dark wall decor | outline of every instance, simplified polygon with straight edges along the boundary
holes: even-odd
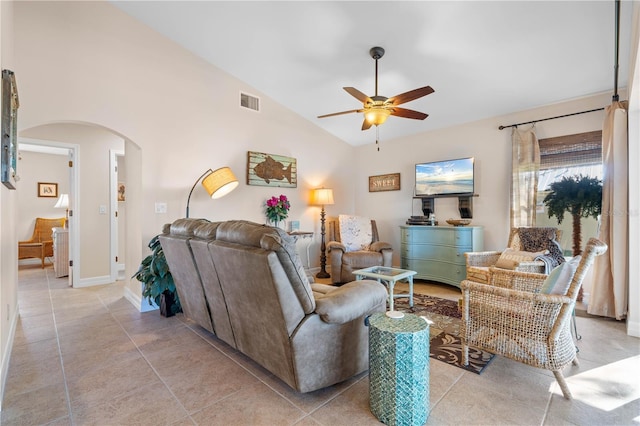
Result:
[[[1,118],[1,130],[2,134],[1,139],[2,146],[1,151],[1,181],[8,189],[16,189],[17,157],[17,111],[19,104],[17,88],[14,73],[9,70],[2,70],[2,95]]]
[[[247,184],[252,185],[293,188],[297,187],[297,164],[295,158],[277,155],[248,151],[247,176]]]
[[[392,191],[396,190],[400,190],[400,173],[392,173],[394,174],[389,174],[373,176],[369,176],[369,192]]]
[[[58,183],[50,183],[38,182],[38,197],[43,197],[58,198]]]

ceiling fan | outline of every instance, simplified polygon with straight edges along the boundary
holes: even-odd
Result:
[[[353,87],[343,87],[344,90],[363,103],[363,108],[321,115],[317,118],[324,118],[339,115],[353,113],[364,113],[364,119],[362,127],[363,131],[368,129],[373,125],[378,126],[384,123],[390,115],[406,118],[422,120],[428,117],[428,114],[413,110],[398,107],[398,105],[408,102],[433,93],[435,91],[429,86],[422,87],[389,98],[378,95],[378,60],[384,55],[385,51],[382,47],[372,47],[369,52],[371,56],[375,61],[375,95],[370,97]]]

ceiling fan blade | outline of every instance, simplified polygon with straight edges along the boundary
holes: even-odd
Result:
[[[390,98],[386,102],[386,104],[393,105],[397,105],[408,102],[413,100],[430,94],[435,91],[430,86],[426,86],[421,88],[416,89],[400,94]]]
[[[369,96],[361,92],[357,89],[352,87],[343,87],[344,90],[363,103],[372,102],[372,101]]]
[[[390,107],[391,115],[406,118],[414,119],[423,120],[428,117],[428,114],[423,113],[418,111],[402,108],[396,107]]]
[[[363,109],[358,109],[354,110],[351,110],[333,113],[323,115],[316,117],[318,118],[322,118],[340,115],[352,113],[358,113],[363,112]]]
[[[367,130],[373,125],[370,123],[365,119],[363,122],[362,127],[362,131]]]

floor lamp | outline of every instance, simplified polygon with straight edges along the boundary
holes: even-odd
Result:
[[[319,188],[314,190],[312,194],[312,205],[321,205],[321,235],[320,258],[320,270],[316,275],[317,278],[329,278],[330,274],[326,272],[326,256],[325,233],[325,205],[333,205],[334,202],[332,189]]]
[[[223,167],[213,171],[209,169],[202,174],[196,181],[189,192],[186,209],[186,218],[189,218],[189,205],[191,196],[198,182],[202,179],[202,185],[212,199],[220,198],[229,193],[238,186],[238,181],[237,179],[229,167]]]

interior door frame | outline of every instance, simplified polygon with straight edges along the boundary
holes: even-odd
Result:
[[[50,147],[64,149],[68,150],[68,158],[70,162],[69,173],[69,215],[68,219],[69,241],[69,260],[70,260],[68,281],[70,286],[73,286],[75,278],[79,276],[80,255],[79,247],[80,243],[80,218],[78,206],[79,206],[79,171],[80,145],[63,142],[30,138],[18,137],[18,150],[21,143],[46,147]]]
[[[118,219],[118,172],[117,168],[118,162],[118,157],[123,157],[126,153],[122,150],[117,150],[109,149],[109,163],[110,171],[109,176],[110,184],[110,276],[111,282],[115,282],[118,277],[118,263],[116,260],[119,246],[118,235],[119,224]]]

